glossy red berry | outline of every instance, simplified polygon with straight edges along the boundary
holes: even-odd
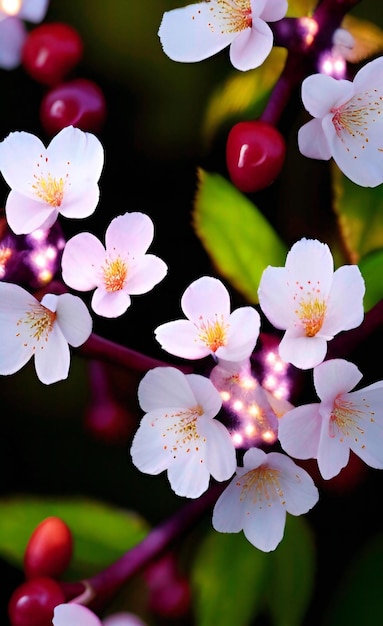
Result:
[[[43,577],[28,581],[19,586],[13,593],[8,604],[8,613],[11,626],[52,626],[52,620],[54,608],[65,601],[64,594],[57,582],[49,578]]]
[[[226,162],[229,175],[234,185],[244,193],[256,192],[265,188],[272,184],[279,174],[284,162],[286,150],[285,140],[279,131],[273,126],[260,120],[240,122],[233,126],[227,138],[226,151]]]
[[[51,86],[58,84],[69,74],[78,63],[82,57],[83,53],[83,43],[81,38],[77,31],[72,27],[64,23],[59,22],[55,23],[45,23],[32,29],[27,37],[22,50],[22,64],[26,72],[35,80],[40,83]]]
[[[24,556],[24,571],[27,579],[42,577],[58,578],[67,568],[71,560],[73,552],[73,540],[71,530],[63,520],[57,517],[53,516],[42,521],[34,530],[29,540]]]
[[[78,78],[55,87],[45,94],[42,100],[40,108],[40,121],[46,132],[50,135],[54,135],[65,127],[71,125],[75,126],[85,131],[97,132],[102,128],[106,115],[106,104],[103,92],[97,84],[87,79]]]

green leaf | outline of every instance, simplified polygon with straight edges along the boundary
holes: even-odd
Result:
[[[365,282],[366,288],[366,292],[364,298],[364,310],[366,311],[370,310],[373,306],[383,299],[383,282],[382,278],[383,258],[383,249],[380,249],[369,254],[362,258],[359,263],[359,267]]]
[[[208,173],[199,169],[199,183],[193,213],[193,226],[217,270],[226,279],[251,303],[258,303],[257,291],[263,270],[269,265],[284,266],[287,250],[285,245],[262,214],[253,204],[226,179],[217,174]]]
[[[352,263],[358,263],[360,259],[372,251],[383,248],[383,198],[382,187],[368,188],[357,185],[352,182],[334,165],[333,170],[334,192],[335,192],[334,205],[339,221],[340,232]]]
[[[312,536],[307,522],[304,518],[287,515],[284,538],[274,552],[270,554],[271,559],[270,566],[270,579],[268,587],[270,591],[268,598],[268,609],[273,621],[274,626],[300,626],[303,622],[303,618],[308,608],[313,592],[315,568],[315,554]]]
[[[109,565],[138,543],[146,536],[148,529],[146,522],[135,513],[125,511],[102,502],[83,497],[65,498],[28,496],[0,498],[0,556],[22,569],[24,552],[31,534],[35,528],[41,521],[50,516],[57,516],[64,520],[72,530],[74,541],[74,558],[64,578],[76,580],[88,577]]]
[[[382,54],[383,50],[383,30],[375,24],[368,21],[360,19],[350,15],[346,15],[342,22],[342,28],[346,29],[354,37],[354,46],[348,53],[347,60],[353,63],[359,63],[377,55]]]
[[[268,568],[268,555],[256,549],[247,541],[242,533],[236,534],[224,534],[211,531],[201,545],[193,565],[192,576],[192,582],[195,598],[195,604],[194,609],[198,626],[210,626],[215,623],[224,626],[248,626],[262,608],[261,601]]]
[[[318,3],[317,0],[289,0],[288,6],[287,17],[295,17],[308,16],[312,14]]]
[[[367,543],[351,563],[345,576],[341,581],[323,621],[323,626],[349,626],[353,624],[360,624],[364,626],[375,626],[383,623],[383,611],[381,578],[383,558],[383,535],[379,534]]]

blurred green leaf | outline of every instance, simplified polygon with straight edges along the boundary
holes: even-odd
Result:
[[[252,303],[258,303],[257,291],[263,270],[269,265],[284,266],[287,250],[285,245],[259,210],[227,180],[218,174],[210,174],[199,168],[199,183],[193,211],[193,225],[196,232],[220,274],[225,278]]]
[[[351,562],[345,576],[341,581],[323,621],[323,626],[349,626],[353,624],[359,624],[365,626],[376,626],[383,623],[383,610],[381,578],[383,559],[383,535],[379,534],[367,543]]]
[[[275,551],[270,554],[270,578],[268,588],[270,592],[268,599],[268,609],[273,621],[274,626],[298,626],[303,623],[303,619],[311,600],[314,587],[315,563],[315,551],[312,536],[308,524],[304,518],[287,515],[284,538]]]
[[[338,217],[340,232],[352,263],[358,263],[360,259],[372,251],[383,247],[383,186],[372,188],[361,187],[352,182],[334,165],[333,170],[334,192],[334,207]]]
[[[383,30],[377,26],[377,25],[366,20],[362,20],[351,15],[346,15],[342,22],[342,28],[346,29],[353,37],[355,42],[353,48],[348,52],[347,60],[353,63],[357,63],[378,55],[382,53],[383,49]]]
[[[138,543],[146,536],[148,529],[146,522],[135,513],[123,510],[105,503],[84,497],[64,498],[29,496],[18,496],[0,499],[0,553],[2,557],[22,569],[24,552],[30,536],[37,525],[46,518],[53,515],[62,518],[72,530],[74,541],[74,557],[65,577],[74,580],[86,578],[109,565]]]
[[[365,281],[366,287],[366,292],[364,298],[364,310],[366,311],[370,310],[373,306],[383,299],[383,281],[382,277],[383,259],[383,249],[380,249],[369,254],[361,259],[359,263],[359,267]]]
[[[194,563],[192,573],[192,581],[195,597],[195,613],[197,626],[211,626],[216,623],[222,626],[246,626],[250,624],[261,608],[261,601],[267,576],[268,560],[268,555],[256,549],[247,541],[242,533],[236,534],[224,534],[211,531],[201,545]]]
[[[289,0],[288,7],[287,16],[291,17],[295,17],[308,16],[312,14],[315,8],[318,3],[317,0]]]

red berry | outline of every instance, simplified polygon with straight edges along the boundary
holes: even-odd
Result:
[[[92,403],[88,408],[85,414],[84,423],[86,429],[96,438],[113,445],[125,446],[131,437],[134,423],[125,407],[114,401],[110,400],[109,402],[105,401],[100,404]]]
[[[26,578],[30,579],[41,577],[47,577],[58,578],[67,568],[71,560],[73,551],[73,540],[71,531],[67,525],[62,519],[52,516],[42,521],[34,530],[29,540],[24,557],[24,570]]]
[[[233,126],[227,138],[226,151],[226,160],[228,172],[233,183],[238,189],[245,193],[258,191],[271,185],[278,175],[284,163],[286,147],[284,138],[276,128],[260,120],[240,122]]]
[[[35,80],[43,84],[51,86],[55,85],[61,82],[79,62],[83,53],[83,43],[81,38],[77,31],[72,27],[64,23],[56,22],[58,23],[45,23],[37,27],[30,31],[24,44],[22,52],[22,64],[27,73]]]
[[[13,592],[8,605],[8,613],[11,626],[52,626],[52,620],[54,608],[65,601],[64,594],[56,581],[49,578],[42,577],[33,579],[22,584]]]
[[[98,132],[101,128],[104,122],[106,114],[106,105],[104,95],[100,87],[95,83],[86,79],[78,78],[55,87],[45,94],[42,100],[40,108],[40,117],[41,123],[45,130],[50,135],[54,135],[65,127],[71,125],[78,127],[85,131]]]

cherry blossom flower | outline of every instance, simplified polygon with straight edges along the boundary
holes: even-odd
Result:
[[[0,375],[10,375],[22,368],[34,354],[36,372],[39,380],[47,385],[67,378],[70,364],[70,354],[68,344],[75,347],[82,345],[88,338],[92,329],[92,320],[84,303],[77,297],[70,294],[46,294],[40,302],[20,286],[10,283],[0,282]]]
[[[172,488],[177,495],[197,499],[208,487],[211,474],[217,481],[224,481],[231,477],[235,470],[236,464],[235,449],[228,431],[223,424],[214,418],[220,410],[222,403],[220,395],[209,379],[197,374],[184,375],[181,371],[171,367],[160,367],[150,370],[139,384],[138,397],[141,408],[146,412],[134,437],[131,449],[132,460],[135,466],[143,472],[155,475],[167,469],[167,475]]]
[[[189,359],[198,359],[213,354],[218,360],[229,361],[241,361],[249,358],[258,339],[260,326],[260,317],[258,313],[253,307],[248,306],[240,307],[230,314],[230,297],[228,291],[221,281],[212,277],[204,276],[193,282],[186,290],[181,299],[181,308],[188,319],[177,320],[165,323],[156,328],[155,335],[164,350],[173,355]]]
[[[131,212],[114,218],[107,229],[105,237],[105,247],[92,233],[80,233],[67,242],[62,257],[62,277],[68,286],[81,291],[96,289],[92,298],[91,306],[97,314],[107,317],[116,317],[124,313],[131,304],[130,295],[142,294],[147,292],[163,279],[167,272],[167,266],[159,257],[145,253],[153,240],[154,226],[152,221],[145,213]]]
[[[20,65],[22,56],[22,49],[28,33],[23,21],[24,20],[35,23],[41,22],[45,16],[49,4],[49,0],[3,0],[0,3],[0,68],[8,70],[14,69]]]
[[[342,359],[333,359],[323,362],[314,369],[314,385],[321,402],[299,406],[289,411],[279,420],[279,439],[284,450],[293,457],[300,459],[316,458],[321,475],[325,479],[330,479],[339,473],[349,462],[350,449],[368,465],[374,468],[383,469],[383,380],[356,391],[351,390],[361,381],[362,375],[356,365]]]
[[[327,352],[327,344],[337,333],[357,327],[364,320],[363,299],[365,291],[365,284],[359,269],[356,265],[345,265],[334,271],[333,259],[328,245],[315,240],[304,238],[294,244],[288,254],[284,268],[268,267],[263,271],[258,292],[259,302],[264,314],[276,328],[286,330],[279,346],[279,354],[282,360],[302,369],[312,368],[322,362]]]
[[[304,106],[313,118],[298,130],[298,143],[301,153],[309,158],[328,160],[332,157],[342,172],[352,181],[360,186],[374,187],[383,183],[383,143],[381,138],[383,130],[383,62],[383,56],[366,64],[356,75],[353,81],[342,80],[323,74],[310,75],[302,82],[302,98]]]
[[[196,62],[209,58],[230,45],[230,59],[233,66],[239,70],[246,71],[260,66],[268,56],[273,46],[273,34],[267,23],[280,20],[285,16],[287,9],[287,0],[206,0],[191,5],[165,12],[162,19],[158,33],[165,54],[173,60],[183,62]]]
[[[52,622],[54,626],[145,626],[144,622],[134,614],[126,612],[115,613],[107,617],[101,621],[91,610],[81,604],[71,603],[57,605],[54,610],[54,616]]]
[[[0,144],[0,170],[5,180],[11,189],[7,199],[5,208],[8,224],[15,234],[27,234],[39,228],[48,228],[52,226],[60,213],[67,218],[85,218],[93,213],[99,201],[99,191],[98,182],[103,166],[104,154],[102,145],[95,136],[69,125],[59,132],[51,141],[46,149],[38,137],[24,131],[10,133]]]
[[[251,448],[244,454],[243,467],[238,467],[236,475],[217,500],[213,512],[212,526],[218,531],[234,533],[243,530],[245,536],[254,546],[265,552],[273,551],[283,538],[286,516],[286,512],[297,516],[308,512],[318,501],[319,494],[314,482],[306,471],[295,464],[293,460],[283,454],[276,452],[266,453],[258,448]]]

